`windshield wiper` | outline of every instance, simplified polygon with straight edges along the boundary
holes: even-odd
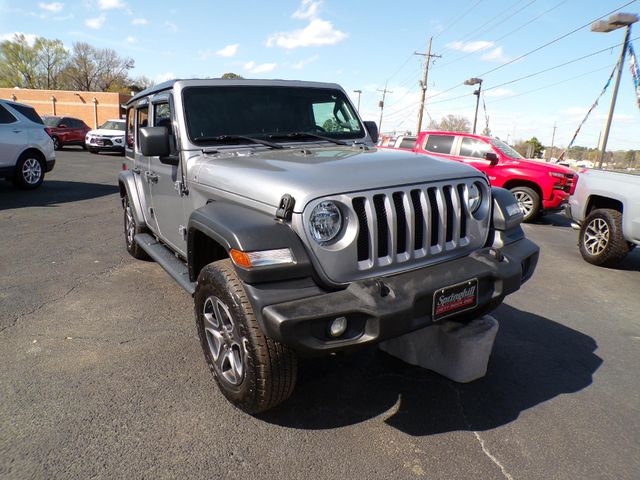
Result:
[[[275,138],[299,138],[306,137],[319,139],[331,142],[340,145],[349,145],[348,143],[340,140],[325,136],[307,132],[292,132],[292,133],[277,135],[271,135],[268,137],[272,139]]]
[[[264,140],[246,136],[236,135],[221,135],[217,136],[207,136],[197,137],[192,140],[197,141],[216,141],[223,142],[237,140],[244,140],[252,143],[264,145],[276,149],[281,149],[285,148],[282,145]]]

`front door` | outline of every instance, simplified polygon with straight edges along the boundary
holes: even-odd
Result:
[[[167,128],[169,134],[170,156],[165,158],[149,157],[149,174],[152,205],[159,231],[163,241],[169,244],[176,250],[186,256],[186,217],[182,192],[180,188],[182,177],[180,164],[173,164],[179,158],[175,134],[173,105],[171,95],[163,94],[152,99],[152,126]]]
[[[0,167],[11,167],[15,166],[18,158],[24,147],[27,142],[27,132],[25,128],[4,106],[0,105]]]

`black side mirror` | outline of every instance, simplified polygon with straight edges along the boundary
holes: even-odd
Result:
[[[374,144],[378,142],[379,136],[378,128],[376,123],[373,121],[364,121],[364,124]]]
[[[170,153],[168,128],[164,127],[144,127],[139,129],[139,136],[141,152],[145,156],[151,156],[168,157]]]
[[[489,160],[491,165],[495,165],[498,164],[499,160],[499,159],[498,155],[494,152],[486,152],[484,158],[487,160]]]

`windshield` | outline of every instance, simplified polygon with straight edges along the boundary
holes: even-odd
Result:
[[[61,120],[61,118],[59,117],[42,117],[44,124],[49,127],[57,127]]]
[[[489,138],[492,145],[499,149],[502,153],[508,157],[518,159],[524,159],[524,157],[511,147],[497,138]]]
[[[107,121],[99,129],[103,129],[125,131],[125,122],[123,121]]]
[[[365,136],[364,130],[349,102],[340,90],[302,87],[235,86],[185,87],[183,94],[186,123],[190,139],[197,144],[219,143],[218,137],[241,136],[284,141],[318,141],[317,137],[303,137],[302,133],[316,134],[333,139],[359,139]],[[248,143],[245,139],[235,138],[235,143]],[[225,139],[223,143],[229,143],[229,139]]]

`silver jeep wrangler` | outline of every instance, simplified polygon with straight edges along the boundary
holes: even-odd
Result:
[[[448,318],[463,322],[493,310],[533,274],[538,258],[538,246],[526,239],[520,226],[522,214],[510,192],[490,186],[485,176],[468,165],[407,152],[376,148],[377,128],[374,122],[362,122],[342,88],[335,84],[294,81],[230,80],[172,80],[135,95],[127,105],[126,159],[119,177],[127,251],[136,258],[153,258],[194,298],[197,328],[207,362],[222,392],[233,404],[249,413],[261,412],[285,401],[295,386],[298,355],[326,354],[358,348],[429,326]]]

